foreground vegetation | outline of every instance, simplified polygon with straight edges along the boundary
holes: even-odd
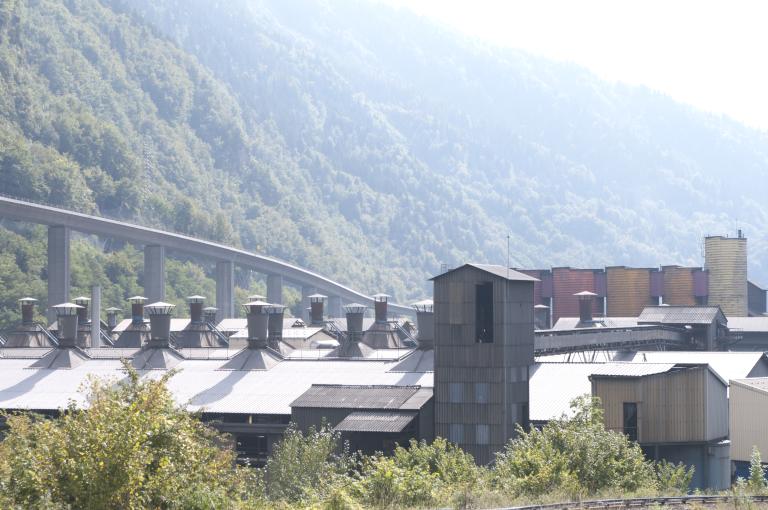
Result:
[[[413,508],[443,506],[466,508],[523,502],[560,500],[614,494],[680,493],[686,491],[693,473],[690,468],[646,462],[638,446],[603,428],[601,410],[593,398],[575,400],[573,417],[556,420],[540,430],[519,431],[519,437],[509,443],[492,467],[476,467],[472,456],[440,437],[431,443],[413,441],[406,447],[398,447],[392,456],[365,456],[347,450],[335,432],[325,428],[304,433],[291,427],[262,470],[238,466],[230,438],[220,435],[175,403],[165,384],[172,372],[158,379],[142,378],[126,364],[126,376],[121,382],[93,380],[88,389],[88,410],[73,403],[56,419],[24,413],[7,415],[8,432],[0,447],[0,505],[4,508],[138,509],[142,508],[191,509],[238,508]]]

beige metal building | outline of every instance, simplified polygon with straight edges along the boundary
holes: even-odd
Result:
[[[747,254],[747,240],[739,230],[738,237],[734,238],[719,236],[706,237],[704,241],[705,257],[705,267],[709,272],[708,295],[708,305],[719,305],[726,316],[748,316]]]
[[[681,462],[696,467],[692,487],[722,489],[730,487],[730,468],[728,446],[728,384],[709,365],[688,365],[678,364],[664,372],[639,376],[628,375],[594,374],[589,377],[592,383],[592,394],[600,398],[604,407],[606,428],[624,433],[639,443],[649,458]]]
[[[730,404],[731,456],[737,474],[746,477],[748,472],[748,466],[753,446],[757,447],[763,459],[768,461],[768,378],[759,378],[732,380],[730,390]]]

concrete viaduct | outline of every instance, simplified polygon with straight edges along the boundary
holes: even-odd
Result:
[[[282,303],[282,288],[284,280],[301,286],[303,307],[309,306],[308,296],[318,291],[329,296],[328,313],[334,316],[341,316],[342,301],[357,302],[373,306],[373,298],[313,272],[279,260],[209,241],[119,221],[0,196],[0,217],[12,220],[48,225],[48,305],[69,301],[70,273],[69,260],[70,234],[72,230],[104,237],[121,239],[130,243],[144,246],[145,282],[145,294],[150,302],[163,300],[165,296],[165,249],[204,257],[216,262],[216,305],[218,309],[218,319],[234,317],[234,266],[238,265],[266,275],[267,279],[267,301],[274,303]],[[389,303],[389,309],[396,313],[413,315],[412,307]]]

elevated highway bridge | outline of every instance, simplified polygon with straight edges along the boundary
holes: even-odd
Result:
[[[304,309],[308,304],[308,296],[318,292],[329,295],[328,309],[331,315],[341,316],[342,302],[356,302],[373,306],[372,297],[311,271],[283,261],[214,242],[125,222],[16,199],[0,196],[0,218],[45,225],[48,226],[48,305],[69,301],[70,282],[69,251],[71,231],[119,239],[144,247],[145,279],[145,295],[151,302],[163,300],[165,296],[165,251],[170,250],[206,258],[216,262],[216,303],[219,319],[234,317],[234,266],[239,266],[267,275],[267,301],[275,303],[282,303],[282,288],[284,281],[301,286]],[[413,308],[391,302],[388,308],[395,313],[413,315]]]

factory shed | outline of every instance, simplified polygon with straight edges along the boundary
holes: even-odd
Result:
[[[341,432],[343,438],[349,442],[352,449],[372,453],[376,451],[391,452],[397,444],[406,445],[411,438],[430,440],[434,438],[432,388],[417,386],[347,385],[312,385],[309,389],[291,403],[292,420],[300,430],[316,429],[326,424]]]
[[[768,422],[768,378],[758,378],[735,380],[731,381],[729,406],[730,412],[731,456],[734,469],[734,476],[749,477],[749,466],[752,448],[757,447],[764,459],[768,456],[768,434],[765,429]]]
[[[606,429],[620,432],[639,443],[648,457],[657,460],[663,459],[675,463],[679,462],[696,467],[691,487],[721,490],[730,487],[730,471],[728,433],[728,411],[727,382],[707,365],[675,364],[669,369],[660,373],[639,375],[599,373],[590,375],[592,395],[599,397],[603,406]]]

